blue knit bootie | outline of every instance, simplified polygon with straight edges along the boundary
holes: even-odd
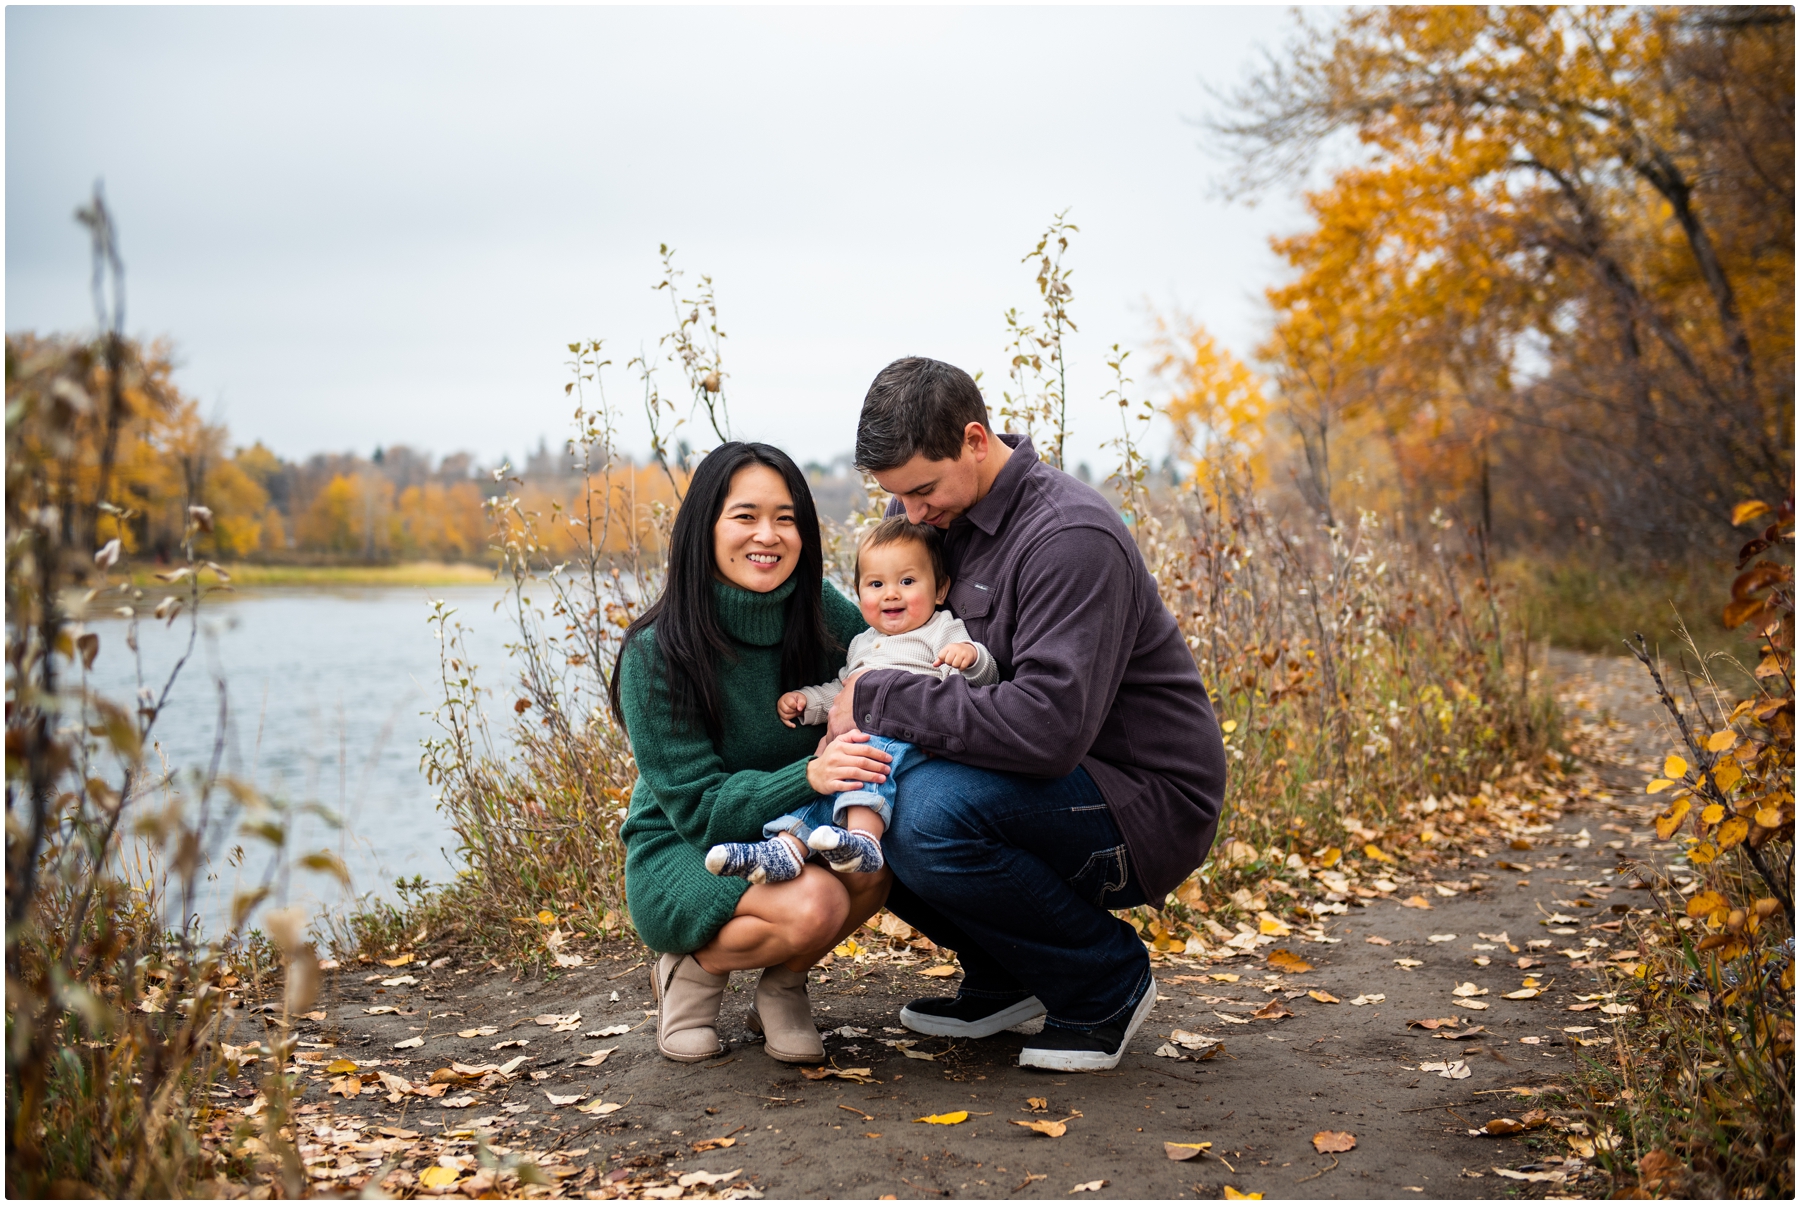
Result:
[[[822,825],[815,829],[808,838],[808,847],[819,852],[835,871],[867,873],[881,870],[885,863],[879,841],[868,833],[829,825]]]
[[[755,884],[784,882],[799,877],[803,862],[789,841],[778,838],[752,843],[720,843],[709,850],[705,860],[706,868],[715,875],[741,877]]]

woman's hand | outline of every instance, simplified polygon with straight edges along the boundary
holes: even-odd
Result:
[[[781,695],[777,702],[778,714],[784,724],[791,728],[796,727],[796,722],[805,712],[807,705],[807,696],[801,691],[790,691]]]
[[[807,768],[807,778],[814,791],[821,795],[833,795],[886,781],[887,769],[893,758],[885,752],[868,747],[869,735],[852,728],[843,735],[827,743]]]

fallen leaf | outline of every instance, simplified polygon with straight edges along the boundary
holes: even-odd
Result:
[[[522,1047],[529,1045],[529,1039],[515,1039],[501,1042],[490,1047],[491,1050],[500,1050],[509,1048]]]
[[[360,1094],[362,1086],[360,1078],[355,1075],[345,1075],[330,1082],[328,1094],[335,1094],[350,1098],[354,1098]]]
[[[1421,895],[1415,894],[1400,902],[1402,907],[1429,910],[1433,906]]]
[[[1223,1199],[1230,1200],[1258,1200],[1263,1199],[1263,1194],[1259,1192],[1241,1192],[1229,1185],[1223,1185]]]
[[[1332,1004],[1341,1003],[1340,999],[1323,990],[1310,990],[1306,993],[1309,997],[1318,1002]]]
[[[1230,1024],[1241,1025],[1251,1024],[1249,1018],[1220,1013],[1215,1010],[1212,1014],[1220,1020]]]
[[[405,953],[394,959],[384,959],[378,960],[381,964],[393,968],[401,967],[414,961],[414,955],[410,953]]]
[[[1516,991],[1504,994],[1502,998],[1515,1000],[1532,999],[1543,994],[1543,988],[1523,988]]]
[[[1200,1156],[1212,1146],[1212,1142],[1192,1143],[1177,1143],[1164,1141],[1165,1156],[1172,1161],[1188,1161]]]
[[[1258,1019],[1271,1020],[1277,1020],[1295,1015],[1287,1009],[1284,1002],[1277,998],[1272,998],[1263,1005],[1253,1012],[1252,1016]]]
[[[967,1120],[969,1112],[962,1110],[952,1112],[930,1115],[914,1119],[915,1123],[923,1123],[937,1125],[952,1125],[959,1124]]]
[[[474,1078],[500,1070],[495,1064],[472,1065],[463,1063],[459,1061],[453,1061],[450,1070],[456,1075],[467,1078]]]
[[[1508,1135],[1521,1132],[1526,1128],[1522,1123],[1514,1119],[1501,1117],[1492,1119],[1481,1128],[1468,1130],[1471,1136],[1489,1135]]]
[[[821,1066],[817,1068],[800,1068],[801,1075],[808,1080],[822,1080],[828,1078],[838,1078],[864,1084],[873,1083],[872,1072],[870,1068],[841,1068]]]
[[[393,1049],[409,1049],[421,1047],[425,1039],[421,1036],[415,1036],[415,1037],[400,1041],[393,1044]]]
[[[699,1184],[710,1186],[733,1179],[741,1174],[742,1167],[725,1173],[709,1173],[703,1169],[699,1169],[681,1174],[677,1181],[680,1188],[687,1188]]]
[[[1463,1030],[1452,1032],[1438,1032],[1431,1035],[1434,1039],[1453,1040],[1465,1040],[1485,1032],[1485,1026],[1478,1025]]]
[[[460,1172],[436,1164],[419,1171],[418,1180],[421,1185],[431,1188],[444,1188],[455,1184],[460,1178]]]
[[[1465,982],[1453,989],[1451,995],[1461,998],[1470,998],[1488,995],[1488,989],[1482,988],[1472,982]]]
[[[1566,1178],[1565,1173],[1543,1171],[1523,1172],[1495,1167],[1491,1170],[1501,1177],[1520,1181],[1537,1182],[1562,1183]]]
[[[1069,1189],[1071,1194],[1083,1192],[1096,1192],[1107,1185],[1108,1181],[1104,1179],[1099,1179],[1078,1184]]]
[[[499,1067],[497,1071],[499,1075],[510,1077],[523,1062],[526,1061],[526,1056],[520,1056],[515,1057]]]
[[[919,970],[917,974],[928,977],[947,977],[955,974],[958,970],[954,964],[941,964]]]
[[[587,1104],[577,1106],[577,1111],[584,1114],[594,1116],[603,1116],[608,1115],[623,1108],[623,1104],[612,1102],[604,1102],[597,1099]]]
[[[580,954],[558,953],[554,955],[554,962],[556,966],[564,968],[580,967],[583,963],[583,958]]]
[[[1406,1022],[1409,1028],[1421,1028],[1429,1030],[1433,1030],[1443,1027],[1454,1027],[1460,1022],[1458,1017],[1445,1017],[1442,1018],[1414,1020]]]
[[[1485,1011],[1489,1009],[1488,1003],[1473,999],[1465,999],[1460,1006],[1475,1011]]]
[[[1434,943],[1441,943],[1453,941],[1457,939],[1457,934],[1436,934],[1428,936],[1428,941]]]
[[[326,1068],[327,1072],[334,1075],[353,1073],[357,1072],[359,1068],[357,1063],[350,1059],[340,1058],[331,1062]]]
[[[533,1018],[534,1023],[540,1026],[561,1026],[580,1022],[582,1016],[578,1011],[567,1015],[547,1014],[537,1016]]]
[[[442,1099],[439,1103],[440,1107],[460,1109],[470,1107],[476,1103],[476,1098],[471,1095],[464,1095],[459,1097]]]
[[[1408,958],[1394,959],[1394,964],[1404,969],[1409,969],[1418,967],[1424,965],[1423,961]]]
[[[366,1015],[375,1015],[396,1014],[401,1010],[393,1006],[376,1006],[363,1009]]]
[[[1600,1010],[1604,1015],[1620,1016],[1627,1015],[1638,1011],[1636,1006],[1627,1004],[1609,1003],[1602,1006]]]
[[[586,1058],[577,1062],[575,1066],[586,1067],[597,1067],[604,1063],[608,1056],[615,1051],[618,1047],[611,1047],[594,1052]]]
[[[1369,934],[1365,939],[1366,944],[1370,944],[1380,946],[1390,946],[1394,943],[1389,939],[1373,934]]]
[[[497,1026],[484,1026],[477,1028],[457,1032],[460,1038],[469,1039],[491,1036],[498,1032]]]
[[[1356,1147],[1356,1137],[1351,1132],[1322,1130],[1316,1133],[1311,1140],[1318,1153],[1340,1153],[1350,1151]]]
[[[1385,993],[1359,995],[1348,1002],[1353,1006],[1364,1006],[1385,1001]]]
[[[1261,935],[1279,937],[1291,935],[1291,928],[1286,924],[1271,914],[1264,912],[1259,914],[1258,919],[1259,931]]]
[[[409,986],[415,985],[419,982],[416,977],[408,975],[380,980],[382,986],[386,987]]]
[[[631,1026],[624,1024],[616,1024],[597,1030],[587,1032],[584,1036],[591,1038],[602,1038],[622,1035],[630,1032]]]
[[[1440,1077],[1454,1080],[1459,1079],[1469,1078],[1472,1073],[1462,1060],[1450,1062],[1437,1062],[1421,1063],[1418,1069],[1423,1072],[1434,1072]]]
[[[1240,981],[1240,976],[1233,973],[1212,973],[1207,977],[1217,982],[1232,983],[1236,983]]]
[[[898,1046],[896,1047],[903,1056],[913,1059],[924,1061],[935,1061],[936,1055],[929,1053],[914,1050],[909,1046]]]
[[[1042,1119],[1029,1121],[1013,1120],[1012,1124],[1029,1129],[1039,1134],[1054,1138],[1063,1136],[1066,1132],[1066,1126],[1064,1122]]]
[[[1027,1097],[1027,1106],[1035,1111],[1040,1111],[1047,1110],[1048,1106],[1048,1102],[1047,1098],[1035,1097]]]
[[[1295,953],[1283,947],[1278,947],[1268,952],[1267,959],[1268,964],[1288,974],[1299,974],[1314,970],[1313,966]],[[1228,982],[1236,981],[1237,977],[1233,976]]]
[[[545,1095],[552,1105],[558,1107],[576,1104],[587,1097],[586,1093],[578,1093],[571,1095],[560,1095],[546,1091]]]
[[[733,1137],[722,1137],[718,1138],[707,1139],[691,1144],[691,1150],[698,1154],[711,1150],[728,1148],[736,1144],[737,1139]]]

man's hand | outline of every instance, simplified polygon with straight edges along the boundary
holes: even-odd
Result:
[[[802,691],[789,691],[780,696],[777,702],[778,714],[785,725],[791,728],[796,727],[796,721],[805,711],[808,699]]]
[[[833,702],[829,712],[825,740],[829,742],[858,727],[854,713],[855,697],[855,685],[862,675],[860,671],[846,681]]]
[[[979,655],[973,644],[963,642],[955,642],[945,646],[939,653],[934,665],[946,665],[959,670],[966,670],[977,663]]]

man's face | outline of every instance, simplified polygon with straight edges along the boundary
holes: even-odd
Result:
[[[929,460],[919,453],[901,466],[872,473],[883,489],[901,501],[909,521],[945,529],[979,500],[979,466],[988,454],[990,446],[986,430],[978,423],[969,423],[961,453],[956,459]]]

